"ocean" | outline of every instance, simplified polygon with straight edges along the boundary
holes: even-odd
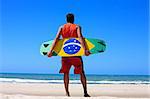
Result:
[[[0,73],[0,82],[11,82],[16,83],[14,82],[21,83],[51,83],[58,84],[63,83],[63,74],[37,74],[21,73]],[[90,84],[150,84],[150,75],[96,75],[92,74],[88,75],[88,74],[86,75],[87,79],[87,83]],[[73,84],[78,84],[82,83],[80,81],[80,75],[78,75],[70,74],[70,83]]]

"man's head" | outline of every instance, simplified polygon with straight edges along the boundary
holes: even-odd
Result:
[[[66,16],[66,19],[68,23],[74,23],[74,15],[72,13],[68,13]]]

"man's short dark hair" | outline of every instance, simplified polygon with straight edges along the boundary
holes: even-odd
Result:
[[[68,13],[66,16],[67,22],[70,23],[74,23],[74,15],[72,13]]]

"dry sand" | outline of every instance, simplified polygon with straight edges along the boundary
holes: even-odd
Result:
[[[70,90],[71,97],[67,97],[65,96],[65,92],[63,84],[56,84],[38,83],[11,83],[1,82],[0,85],[0,99],[150,99],[150,85],[148,84],[136,84],[138,85],[132,84],[88,84],[88,91],[91,96],[90,98],[84,98],[83,96],[83,92],[82,85],[80,84],[70,84],[69,88]]]

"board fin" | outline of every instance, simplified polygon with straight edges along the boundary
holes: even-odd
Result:
[[[104,46],[107,46],[102,42],[96,42]]]
[[[45,47],[49,46],[49,44],[44,44],[44,48]]]
[[[98,51],[100,50],[97,51],[100,52],[105,52],[102,50]]]
[[[43,55],[47,55],[47,52],[43,52]]]

